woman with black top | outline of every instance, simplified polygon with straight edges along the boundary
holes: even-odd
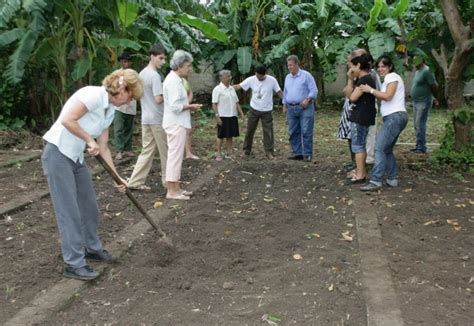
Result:
[[[365,164],[367,154],[366,151],[366,142],[368,131],[370,126],[375,124],[376,109],[375,104],[375,98],[373,94],[369,93],[364,93],[359,86],[362,85],[369,85],[373,88],[376,88],[376,83],[370,74],[371,66],[371,59],[369,55],[365,54],[351,59],[353,75],[357,78],[354,89],[349,98],[354,107],[349,118],[351,124],[352,152],[355,153],[356,168],[353,172],[349,174],[349,184],[365,183],[367,176]]]

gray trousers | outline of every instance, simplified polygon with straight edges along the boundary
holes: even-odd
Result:
[[[91,175],[85,163],[74,162],[70,159],[61,153],[55,145],[48,143],[43,150],[42,159],[43,171],[47,178],[51,198],[55,213],[61,241],[61,246],[64,262],[68,265],[74,268],[79,268],[86,265],[84,248],[91,252],[98,252],[102,250],[102,245],[97,235],[97,228],[99,217],[99,213],[95,190],[94,191]]]

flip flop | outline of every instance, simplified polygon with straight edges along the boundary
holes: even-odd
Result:
[[[351,185],[354,184],[361,184],[366,182],[367,178],[365,176],[364,178],[360,178],[360,179],[353,178],[349,180],[348,180],[347,184]]]
[[[193,154],[193,155],[186,157],[187,160],[199,160],[201,159],[197,156]]]
[[[189,200],[190,198],[190,197],[183,194],[173,195],[166,194],[166,199],[181,200]]]
[[[191,191],[181,190],[181,194],[182,194],[186,196],[193,196],[193,192]]]

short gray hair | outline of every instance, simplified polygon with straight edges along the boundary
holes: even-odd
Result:
[[[229,70],[222,70],[220,71],[219,71],[218,75],[220,80],[223,80],[221,79],[225,76],[227,76],[231,77],[231,71]]]
[[[173,55],[173,56],[170,61],[170,67],[173,71],[177,70],[182,67],[185,63],[191,63],[193,62],[193,58],[191,54],[183,50],[176,50]]]
[[[286,60],[288,61],[292,61],[297,64],[299,65],[300,62],[298,57],[295,55],[289,55]]]

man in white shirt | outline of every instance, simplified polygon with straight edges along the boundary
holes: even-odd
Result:
[[[248,113],[247,129],[244,141],[243,149],[245,157],[248,158],[251,154],[253,139],[259,120],[262,120],[263,140],[266,157],[270,160],[274,159],[273,153],[274,149],[273,126],[273,119],[272,115],[273,105],[273,94],[275,93],[282,99],[283,93],[276,79],[272,76],[266,75],[266,67],[262,65],[257,65],[255,69],[255,75],[248,78],[238,85],[232,86],[237,90],[243,89],[245,91],[252,88],[252,95],[250,103],[251,108]]]
[[[163,95],[161,77],[157,70],[161,68],[166,60],[166,53],[164,47],[159,44],[155,44],[149,51],[150,57],[149,64],[140,72],[139,76],[142,80],[144,84],[144,93],[140,100],[142,112],[142,151],[138,159],[132,174],[128,183],[129,189],[140,190],[149,190],[152,189],[144,184],[152,165],[156,147],[158,148],[160,159],[162,183],[164,187],[166,183],[165,173],[166,174],[167,151],[168,151],[166,134],[162,126],[164,109],[163,102]]]

